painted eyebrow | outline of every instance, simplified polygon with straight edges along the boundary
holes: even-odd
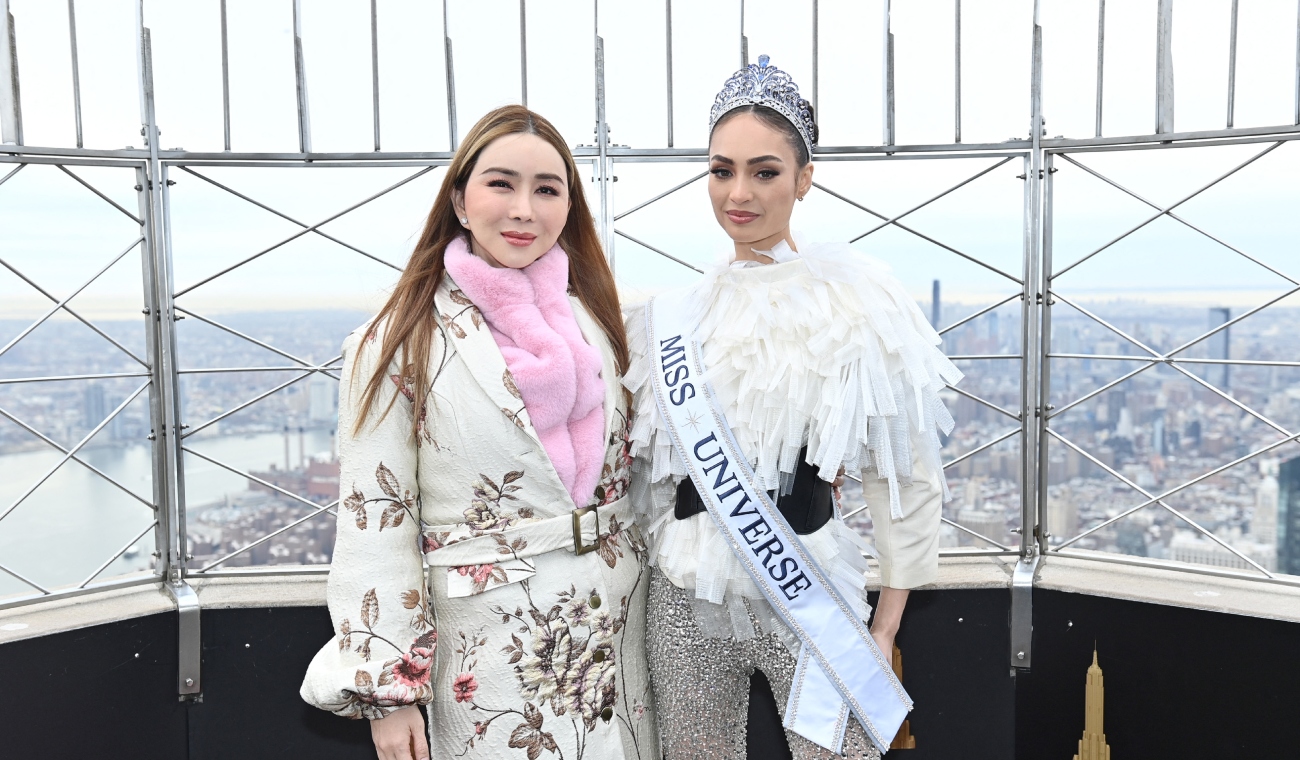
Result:
[[[520,178],[522,175],[517,171],[510,169],[495,167],[490,167],[480,172],[483,174],[499,174],[514,178]],[[538,180],[558,181],[564,181],[561,177],[555,174],[549,173],[538,173],[534,178]]]
[[[783,163],[782,159],[774,155],[764,155],[756,157],[747,160],[747,165],[753,165],[761,163],[770,162]],[[735,165],[735,161],[719,154],[714,154],[710,160],[733,166]]]

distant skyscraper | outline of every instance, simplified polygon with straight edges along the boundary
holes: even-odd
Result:
[[[101,423],[108,413],[104,389],[99,383],[93,382],[87,384],[84,390],[83,405],[83,424],[87,432]]]
[[[941,309],[941,291],[940,280],[934,279],[932,286],[932,300],[931,317],[932,325],[936,330],[940,329]]]
[[[313,378],[308,384],[308,419],[314,423],[335,421],[337,413],[337,406],[338,390],[337,383],[323,378]]]
[[[1210,359],[1225,360],[1230,358],[1230,328],[1225,328],[1206,339]],[[1206,380],[1222,390],[1228,390],[1230,379],[1230,365],[1222,364],[1208,365]],[[1209,309],[1208,329],[1213,329],[1230,321],[1230,309],[1223,307],[1213,307]]]
[[[1277,460],[1265,460],[1260,463],[1261,480],[1256,491],[1256,502],[1251,522],[1251,532],[1255,541],[1261,544],[1274,545],[1277,538],[1277,526],[1280,489],[1277,477],[1278,465]]]
[[[1277,567],[1280,572],[1296,575],[1300,573],[1300,456],[1281,463],[1277,477],[1279,490],[1276,523],[1277,545]]]

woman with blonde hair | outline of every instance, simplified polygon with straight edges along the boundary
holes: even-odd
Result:
[[[629,476],[627,400],[620,381],[630,361],[615,289],[570,151],[549,121],[519,105],[488,113],[469,131],[449,167],[417,245],[395,289],[376,317],[346,338],[340,397],[340,511],[327,597],[336,635],[313,659],[300,692],[307,702],[346,717],[369,719],[380,760],[423,760],[430,757],[535,758],[544,751],[575,760],[660,757],[644,650],[647,553],[625,499]],[[419,705],[428,710],[427,738]]]

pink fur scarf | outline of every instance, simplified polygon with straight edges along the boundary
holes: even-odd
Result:
[[[557,244],[524,269],[494,268],[470,251],[465,240],[460,238],[449,244],[445,254],[446,271],[483,314],[518,389],[539,438],[554,467],[576,506],[586,506],[594,496],[605,455],[604,424],[604,388],[601,351],[584,340],[567,293],[569,258]]]

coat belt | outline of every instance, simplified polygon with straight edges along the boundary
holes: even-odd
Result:
[[[579,554],[594,550],[600,538],[609,534],[610,518],[617,519],[621,526],[626,527],[633,521],[630,499],[625,496],[608,505],[583,507],[567,514],[525,523],[447,544],[424,555],[426,564],[432,567],[454,567],[499,562],[505,557],[523,559],[563,549]],[[463,528],[462,524],[451,526],[425,526],[424,531],[443,529]],[[524,545],[514,549],[516,539],[522,539]],[[502,547],[512,547],[502,553]]]

